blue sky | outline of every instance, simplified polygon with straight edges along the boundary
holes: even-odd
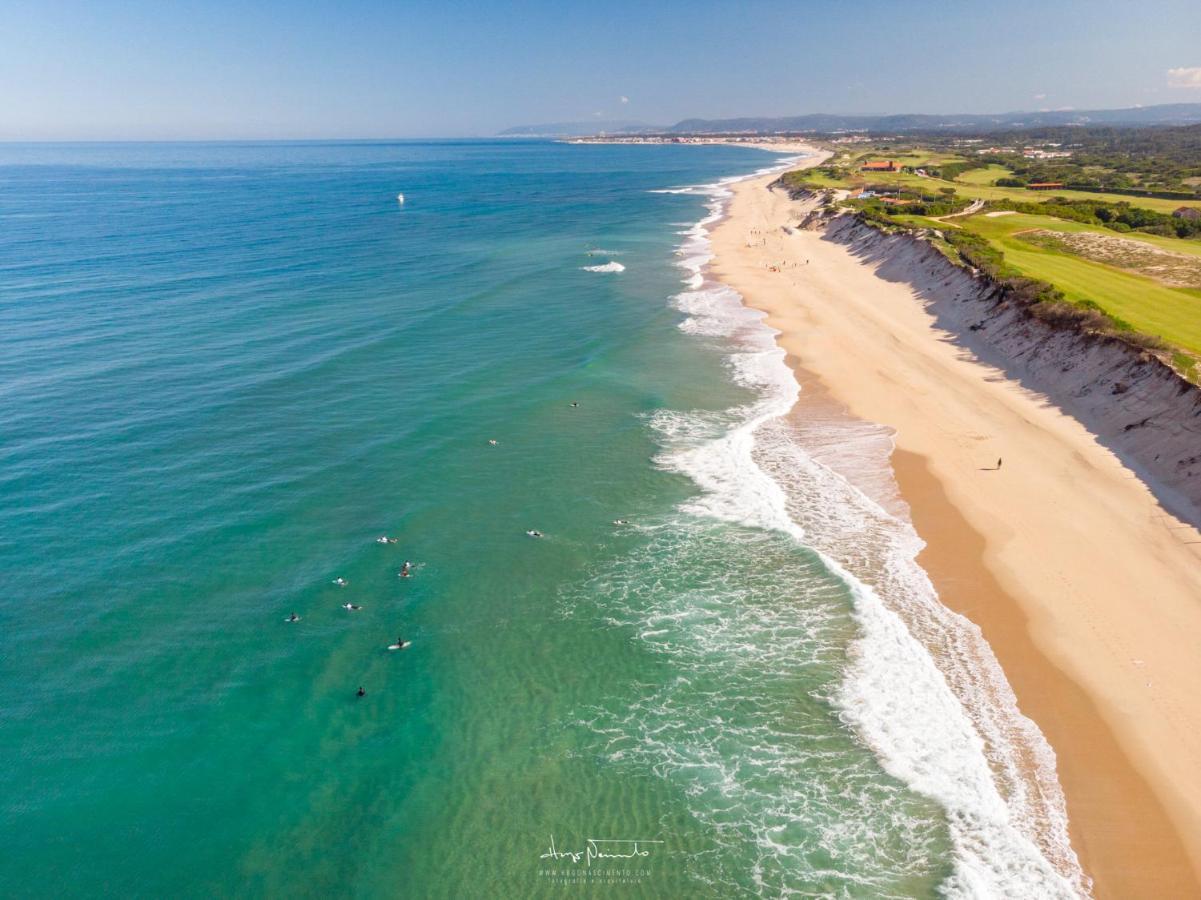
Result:
[[[909,2],[613,2],[338,2],[79,2],[75,0],[0,0],[0,139],[163,139],[450,136],[490,134],[510,125],[603,117],[666,124],[685,118],[837,112],[989,112],[1060,107],[1095,108],[1201,100],[1201,0],[1041,0]]]

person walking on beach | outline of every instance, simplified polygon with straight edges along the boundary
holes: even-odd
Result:
[[[1002,466],[1002,459],[998,458],[996,469],[1000,470]]]

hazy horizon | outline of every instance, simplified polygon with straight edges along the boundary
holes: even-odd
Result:
[[[0,30],[10,38],[0,59],[0,141],[151,140],[377,139],[487,137],[509,127],[539,123],[623,120],[663,126],[684,119],[836,114],[995,113],[1049,109],[1103,109],[1201,101],[1201,57],[1194,36],[1201,32],[1201,3],[1165,0],[1150,17],[1143,8],[1114,2],[1039,4],[1027,0],[986,8],[947,7],[926,2],[857,4],[853,9],[810,3],[784,9],[772,4],[608,4],[602,11],[591,5],[527,2],[500,9],[463,3],[416,3],[402,10],[370,1],[351,10],[323,1],[296,8],[271,1],[250,11],[222,3],[183,9],[140,2],[122,6],[55,0],[0,10]]]

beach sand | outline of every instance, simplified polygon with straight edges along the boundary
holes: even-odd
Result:
[[[895,429],[894,471],[916,529],[928,545],[919,558],[947,605],[978,623],[1008,677],[1023,712],[1036,722],[1054,748],[1067,803],[1073,844],[1098,897],[1201,897],[1201,549],[1201,534],[1165,512],[1142,482],[1073,418],[963,350],[936,327],[909,285],[887,281],[819,232],[782,230],[800,219],[801,205],[767,186],[775,175],[735,184],[727,215],[713,230],[714,273],[767,315],[802,384],[801,416],[806,403],[837,403],[850,415]]]

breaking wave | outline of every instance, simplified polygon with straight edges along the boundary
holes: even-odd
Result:
[[[710,226],[722,216],[733,178],[718,183],[666,191],[708,196],[708,215],[686,231],[678,252],[687,288],[674,298],[684,332],[717,342],[734,380],[753,395],[750,403],[718,413],[662,410],[650,418],[661,447],[658,466],[688,476],[701,491],[677,510],[677,519],[647,527],[651,539],[643,553],[591,586],[611,622],[631,627],[646,646],[687,665],[678,680],[659,687],[632,708],[596,711],[586,724],[604,737],[612,761],[633,759],[687,785],[696,818],[758,848],[755,879],[764,894],[804,893],[813,888],[813,835],[825,835],[828,865],[843,881],[880,896],[888,894],[880,862],[916,878],[929,874],[940,830],[916,798],[935,802],[954,865],[936,877],[940,891],[951,897],[1070,897],[1087,895],[1091,886],[1072,849],[1053,751],[1035,725],[1023,715],[993,653],[974,624],[943,606],[916,557],[922,547],[890,473],[892,438],[887,429],[834,414],[793,410],[801,392],[770,327],[730,287],[706,279]],[[793,729],[787,714],[763,700],[773,678],[785,680],[825,666],[829,672],[809,694],[865,745],[911,799],[866,774],[837,739],[810,726]],[[814,754],[846,754],[836,796],[822,796],[800,775]],[[745,704],[764,703],[761,715],[711,730],[703,717]],[[765,772],[791,774],[784,789],[762,783]],[[721,688],[700,683],[722,672]],[[880,838],[885,831],[902,838],[891,843]]]

